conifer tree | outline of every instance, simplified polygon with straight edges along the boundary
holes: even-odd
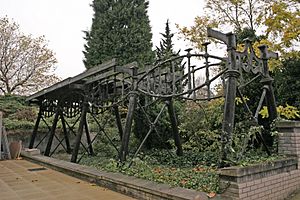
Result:
[[[141,66],[153,62],[154,54],[152,50],[152,45],[151,41],[152,37],[151,29],[147,13],[147,9],[149,4],[147,0],[94,0],[92,6],[94,10],[94,14],[92,26],[90,31],[86,31],[86,38],[87,42],[84,53],[85,57],[84,61],[86,68],[90,68],[98,64],[102,63],[116,57],[119,64],[125,64],[130,62],[137,61]]]
[[[179,51],[177,52],[174,51],[173,47],[172,38],[174,37],[174,33],[171,33],[170,27],[169,25],[169,21],[168,19],[166,23],[165,31],[164,33],[160,33],[163,37],[161,40],[160,45],[158,48],[156,45],[156,55],[157,59],[162,60],[166,60],[172,57],[173,56],[177,56],[179,55]]]
[[[180,50],[179,51],[175,51],[173,48],[173,41],[174,33],[172,33],[170,29],[170,25],[169,20],[167,20],[164,33],[160,33],[162,36],[159,47],[157,45],[156,48],[156,59],[159,61],[163,61],[179,56]],[[175,71],[177,72],[177,76],[182,76],[183,74],[183,70],[181,66],[182,59],[177,59],[173,61],[173,63],[175,66]],[[177,83],[180,85],[181,85],[181,83]]]

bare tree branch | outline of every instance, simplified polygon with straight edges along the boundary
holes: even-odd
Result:
[[[19,27],[16,23],[12,22],[6,18],[0,18],[0,91],[5,94],[10,93],[15,93],[25,95],[36,91],[59,80],[56,76],[49,73],[55,68],[56,60],[52,51],[48,49],[44,37],[33,38],[32,36],[27,36],[19,32]],[[50,74],[50,81],[48,78]]]

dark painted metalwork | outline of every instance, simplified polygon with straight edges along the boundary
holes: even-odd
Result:
[[[77,133],[75,140],[74,147],[72,154],[71,161],[72,162],[76,163],[79,150],[81,140],[85,123],[86,123],[86,116],[88,109],[88,103],[89,102],[85,101],[82,106],[81,116]]]
[[[54,117],[54,118],[50,133],[48,141],[44,154],[45,156],[49,156],[50,154],[52,143],[55,136],[55,132],[57,124],[59,117],[60,109],[58,106]]]
[[[69,142],[70,138],[69,133],[67,129],[65,120],[64,116],[62,112],[60,112],[60,116],[63,129],[64,137],[64,139],[66,143],[67,153],[71,153],[72,151],[70,144],[70,140]]]
[[[31,150],[34,146],[35,139],[38,132],[38,128],[40,123],[40,121],[42,117],[42,111],[40,107],[39,110],[38,114],[33,131],[31,137],[29,147]]]
[[[132,82],[133,92],[130,93],[129,96],[128,110],[125,123],[124,132],[121,143],[120,152],[118,153],[120,153],[119,157],[121,162],[124,162],[128,153],[128,148],[130,135],[132,124],[133,119],[134,111],[136,107],[138,95],[136,91],[137,89],[137,68],[135,65],[132,69]]]
[[[136,151],[133,157],[136,157],[140,151],[142,147],[151,133],[151,132],[155,130],[155,127],[158,121],[166,107],[166,105],[164,105],[161,109],[159,113],[156,117],[155,120],[151,123],[150,128],[142,141]],[[129,165],[129,167],[132,165],[133,161],[131,161]],[[121,158],[125,160],[125,156],[124,158]],[[124,154],[123,154],[121,155],[126,155]],[[122,160],[121,161],[122,163]]]
[[[178,127],[177,119],[175,111],[173,104],[173,100],[167,100],[166,103],[167,106],[170,119],[173,132],[173,136],[174,138],[175,144],[177,148],[176,154],[179,156],[182,156],[183,154],[182,146],[180,137]]]
[[[117,153],[118,152],[119,154],[119,151],[117,147],[109,136],[106,132],[104,126],[105,128],[105,123],[106,125],[107,121],[102,125],[101,124],[97,119],[95,115],[92,115],[93,118],[97,125],[98,125],[99,131],[97,134],[98,135],[101,133],[103,133],[106,138],[108,139],[109,143],[113,146]]]
[[[90,133],[88,125],[87,117],[85,120],[84,126],[86,134],[87,143],[88,145],[89,155],[93,156],[94,154],[94,152],[91,140]]]
[[[227,38],[223,42],[227,43],[228,61],[227,70],[225,73],[225,79],[227,79],[225,95],[224,111],[224,115],[222,128],[221,141],[221,166],[223,161],[225,161],[232,145],[232,136],[234,125],[235,103],[237,83],[237,79],[239,75],[238,69],[236,63],[236,38],[234,34],[230,33],[225,35],[221,33],[216,33],[223,36],[219,38]]]
[[[43,117],[41,118],[43,122],[44,122],[48,129],[48,131],[44,136],[38,143],[35,147],[36,148],[38,148],[41,143],[46,139],[51,131],[51,128]]]
[[[117,125],[120,138],[122,140],[123,135],[123,131],[121,119],[119,112],[118,106],[116,105],[114,106],[113,107],[114,112],[116,119],[116,123]]]
[[[259,47],[259,48],[261,52],[261,59],[263,63],[263,67],[264,71],[263,70],[264,77],[261,81],[264,85],[263,89],[266,91],[266,100],[270,118],[270,120],[274,120],[277,116],[277,112],[276,108],[275,97],[272,85],[273,81],[274,80],[270,77],[268,63],[268,59],[273,58],[278,58],[278,54],[268,51],[266,44]]]
[[[260,81],[263,85],[261,100],[258,104],[257,111],[266,103],[272,120],[276,117],[276,111],[275,100],[272,85],[273,80],[270,76],[268,70],[268,59],[277,55],[268,51],[266,46],[260,46],[261,58],[256,56],[249,40],[245,41],[244,51],[240,52],[236,51],[236,36],[231,33],[225,34],[212,29],[208,29],[208,36],[221,41],[227,46],[227,58],[208,54],[209,43],[203,43],[204,53],[193,53],[191,49],[187,49],[185,55],[175,56],[167,60],[158,61],[142,70],[138,68],[137,63],[130,63],[121,67],[113,60],[90,69],[74,77],[66,79],[29,97],[28,101],[39,105],[40,109],[29,147],[32,149],[41,119],[54,117],[45,155],[50,155],[52,141],[55,136],[55,127],[60,118],[63,128],[64,138],[58,143],[64,147],[62,141],[66,141],[66,151],[70,153],[70,132],[76,136],[71,161],[78,162],[85,153],[94,154],[93,143],[98,135],[103,133],[118,154],[121,162],[125,161],[129,151],[128,146],[135,110],[140,109],[146,116],[150,129],[135,153],[136,157],[151,132],[155,132],[158,138],[160,136],[155,125],[159,120],[162,110],[155,119],[150,119],[146,112],[148,106],[163,102],[167,108],[173,132],[174,140],[177,147],[177,155],[183,155],[178,127],[177,119],[173,104],[173,100],[207,101],[218,98],[225,98],[224,109],[224,118],[221,137],[222,141],[222,147],[221,163],[225,160],[231,146],[232,134],[234,126],[236,94],[240,97],[249,115],[257,122],[257,112],[253,114],[243,97],[242,89],[254,82]],[[105,112],[112,112],[115,117],[121,143],[119,148],[105,131],[105,124],[97,119]],[[100,130],[92,140],[87,120],[89,114]],[[214,95],[214,85],[223,83],[225,95]],[[250,81],[243,83],[243,73],[248,73],[256,75]],[[128,107],[125,120],[120,115],[119,110],[121,106]],[[87,146],[80,140],[84,131],[86,132]],[[71,126],[66,119],[77,118]],[[77,160],[81,147],[86,151]],[[200,82],[196,79],[200,74],[205,78]],[[77,132],[74,131],[75,125],[80,120]],[[141,105],[138,99],[145,99],[145,104]],[[124,126],[121,121],[125,121]],[[51,154],[55,152],[57,146]]]

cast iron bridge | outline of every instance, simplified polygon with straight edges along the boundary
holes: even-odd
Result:
[[[185,55],[174,57],[164,61],[158,61],[153,65],[140,69],[136,62],[121,66],[114,60],[98,65],[74,77],[66,79],[28,97],[27,101],[39,105],[39,111],[30,142],[29,148],[39,147],[43,140],[47,140],[47,145],[44,151],[44,156],[50,156],[61,146],[72,155],[71,162],[79,162],[82,157],[78,158],[80,146],[88,155],[94,155],[93,143],[99,134],[103,134],[110,142],[117,152],[121,162],[125,161],[129,151],[129,143],[134,114],[137,109],[145,114],[150,127],[147,133],[135,151],[134,156],[136,156],[151,133],[157,134],[157,138],[161,137],[157,130],[156,126],[163,112],[167,110],[172,128],[173,136],[177,150],[176,152],[179,156],[183,154],[176,115],[173,104],[174,100],[197,101],[207,101],[218,98],[225,98],[223,123],[221,136],[222,144],[222,152],[221,159],[225,160],[227,155],[234,126],[235,110],[235,99],[238,95],[244,104],[247,111],[251,116],[253,121],[257,123],[258,113],[263,105],[267,105],[271,120],[276,118],[276,108],[272,85],[273,79],[269,76],[268,63],[269,58],[277,58],[277,54],[268,51],[266,46],[259,46],[260,57],[256,56],[249,40],[245,41],[244,50],[241,52],[237,51],[236,36],[231,33],[225,34],[208,28],[208,36],[221,41],[227,46],[227,58],[208,54],[209,43],[204,43],[204,53],[193,54],[191,49],[187,49]],[[255,111],[251,111],[242,94],[243,88],[256,81],[260,81],[263,85],[261,98]],[[105,121],[98,118],[106,112],[110,112],[114,114],[116,124],[119,134],[119,144],[118,146],[105,130]],[[153,122],[146,112],[148,106],[160,103],[164,104]],[[45,123],[49,130],[47,135],[39,141],[35,140],[41,120]],[[97,124],[99,132],[92,138],[90,134],[88,116]],[[224,86],[224,95],[215,95],[212,88],[219,83]],[[64,136],[61,140],[56,134],[57,125],[60,120]],[[243,81],[243,74],[251,74],[255,77],[248,82]],[[200,74],[206,78],[202,83],[197,83],[196,79]],[[71,149],[70,135],[74,135],[75,141]],[[56,146],[52,145],[55,137],[59,142]],[[47,118],[52,118],[52,124],[47,124]],[[86,143],[82,139],[82,135],[86,133]],[[122,119],[122,115],[126,115],[126,119]],[[141,104],[140,98],[144,100]],[[119,112],[122,107],[122,114]]]

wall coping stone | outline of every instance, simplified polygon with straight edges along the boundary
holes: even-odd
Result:
[[[286,120],[282,120],[277,122],[276,123],[276,127],[279,128],[300,128],[300,121]]]
[[[219,175],[222,176],[226,176],[238,178],[251,175],[265,172],[277,169],[294,165],[297,165],[298,162],[296,157],[288,157],[290,158],[285,158],[273,161],[261,163],[243,167],[237,166],[223,168],[218,171]]]

